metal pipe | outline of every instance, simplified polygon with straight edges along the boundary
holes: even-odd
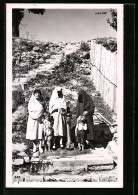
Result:
[[[96,113],[98,112],[94,113],[94,114],[99,120],[103,122],[97,115],[98,115],[103,119],[105,119],[103,120],[107,122],[105,123],[107,123],[111,126],[117,126],[116,122],[115,124],[114,122],[113,124],[108,121],[101,113]]]

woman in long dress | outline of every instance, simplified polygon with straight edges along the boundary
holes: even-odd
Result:
[[[92,99],[84,90],[80,89],[79,93],[78,94],[78,99],[76,109],[76,116],[77,118],[82,115],[85,115],[86,117],[88,127],[87,140],[91,144],[94,139],[93,121],[93,115],[95,107]]]
[[[29,139],[33,141],[33,152],[36,152],[36,141],[39,140],[39,149],[40,153],[43,153],[42,144],[43,133],[42,132],[42,127],[43,125],[41,121],[41,118],[45,110],[45,107],[42,95],[40,90],[36,89],[35,89],[29,101],[28,106],[28,110],[29,114],[27,126],[26,137],[26,139]]]
[[[58,136],[60,137],[60,147],[63,148],[63,138],[66,137],[66,120],[65,115],[67,107],[65,98],[63,94],[62,89],[61,87],[58,87],[53,90],[52,95],[50,99],[49,106],[49,111],[54,120],[53,129],[54,127],[54,142],[53,149],[57,148],[56,147],[55,141],[55,137]]]

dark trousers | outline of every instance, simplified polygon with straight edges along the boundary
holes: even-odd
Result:
[[[77,132],[77,136],[76,140],[79,144],[80,143],[84,145],[86,143],[87,133],[85,130],[78,130]]]

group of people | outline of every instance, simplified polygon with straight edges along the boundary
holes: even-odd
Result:
[[[59,142],[61,148],[65,147],[64,146],[63,140],[67,140],[67,119],[68,105],[62,89],[61,87],[57,87],[53,90],[49,103],[49,114],[46,114],[46,112],[45,103],[42,95],[40,90],[36,89],[33,92],[28,104],[28,110],[29,114],[28,119],[26,135],[26,139],[32,140],[33,142],[33,152],[36,152],[37,146],[37,141],[39,141],[39,152],[42,153],[46,150],[50,150],[50,148],[56,149],[56,137],[60,137]],[[78,98],[76,108],[76,122],[75,133],[76,141],[78,144],[78,149],[80,150],[84,150],[86,145],[86,142],[90,144],[91,144],[94,139],[93,122],[94,104],[92,99],[84,90],[80,89],[78,93]],[[42,141],[44,141],[44,149],[42,146]]]

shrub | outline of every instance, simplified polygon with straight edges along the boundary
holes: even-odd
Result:
[[[117,49],[117,43],[116,39],[110,38],[111,37],[107,38],[97,38],[96,41],[97,44],[100,44],[108,50],[112,51],[110,52],[115,52]]]
[[[82,60],[78,53],[78,52],[78,51],[71,54],[70,55],[71,60],[75,63],[82,63]]]
[[[21,92],[17,91],[13,91],[12,93],[12,97],[13,105],[14,108],[12,109],[13,111],[14,112],[18,106],[24,104],[25,102],[25,97],[22,91]]]
[[[55,51],[52,51],[51,50],[50,55],[56,55],[59,54]]]
[[[90,47],[88,43],[86,42],[81,42],[80,49],[80,50],[85,51],[89,51],[90,49]]]

